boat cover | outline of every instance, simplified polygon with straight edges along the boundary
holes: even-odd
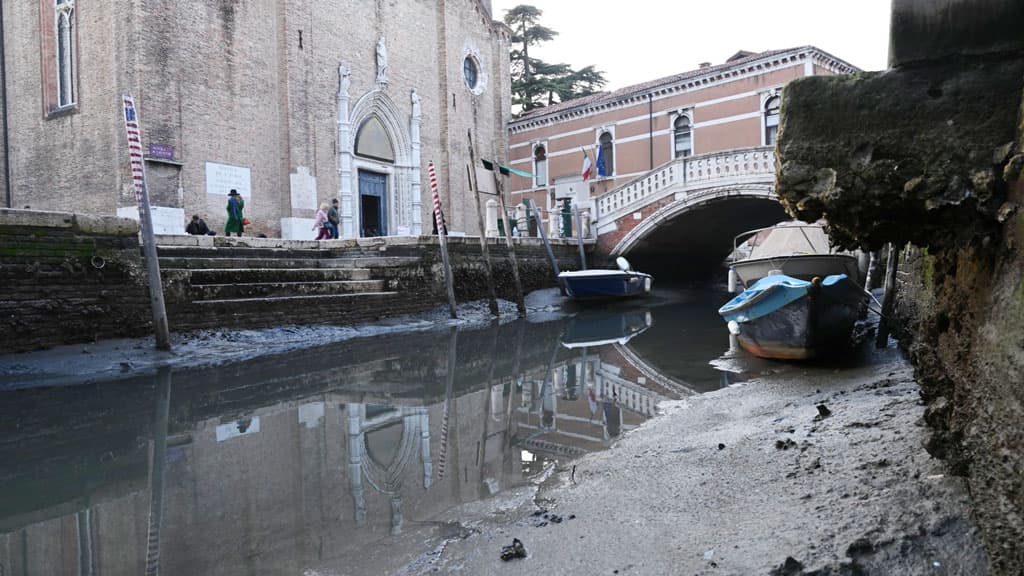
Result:
[[[747,322],[769,314],[788,304],[805,296],[811,286],[811,282],[784,275],[771,275],[763,278],[722,306],[718,312],[727,321]],[[825,277],[821,284],[826,287],[832,286],[844,281],[848,278],[846,274],[839,274]]]

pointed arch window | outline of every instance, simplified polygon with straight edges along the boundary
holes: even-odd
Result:
[[[355,154],[361,156],[391,163],[395,163],[395,155],[392,143],[381,121],[376,116],[372,116],[363,122],[357,133],[355,144]]]
[[[546,149],[544,145],[539,145],[534,148],[534,163],[535,185],[537,187],[542,187],[547,186],[548,182],[547,157]]]
[[[40,68],[44,110],[47,116],[55,115],[74,110],[78,102],[77,15],[75,0],[39,0],[40,12],[40,50],[41,64]]]
[[[76,101],[75,70],[76,60],[74,20],[74,0],[54,0],[55,43],[56,51],[57,106],[61,108],[72,106]]]
[[[674,158],[689,157],[692,153],[692,128],[690,118],[684,115],[680,115],[674,122]]]
[[[776,143],[779,121],[780,96],[773,96],[765,102],[764,109],[764,141],[765,145],[771,146]]]

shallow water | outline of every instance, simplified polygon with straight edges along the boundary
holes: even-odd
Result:
[[[546,321],[519,321],[466,330],[449,328],[355,339],[208,369],[162,370],[159,375],[69,386],[25,388],[0,394],[0,574],[364,574],[416,572],[414,560],[464,529],[458,524],[435,521],[454,506],[494,498],[534,481],[550,463],[609,447],[618,437],[655,416],[657,403],[727,386],[745,378],[732,362],[709,364],[729,349],[728,335],[715,311],[728,294],[693,290],[660,293],[656,298],[624,305],[573,309],[570,317]]]

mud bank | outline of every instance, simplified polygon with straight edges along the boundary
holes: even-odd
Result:
[[[929,435],[923,419],[924,407],[909,364],[891,348],[860,367],[845,369],[800,367],[665,406],[666,416],[649,422],[608,451],[590,455],[558,471],[530,498],[486,510],[452,510],[452,521],[484,512],[483,519],[466,525],[460,536],[439,547],[436,554],[409,567],[408,573],[509,574],[903,574],[988,574],[985,552],[972,522],[964,481],[949,474],[947,464],[928,455],[924,447]],[[498,554],[518,537],[529,556],[502,563]]]

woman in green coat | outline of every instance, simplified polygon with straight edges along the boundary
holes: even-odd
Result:
[[[236,232],[240,238],[244,229],[243,222],[244,218],[243,213],[244,205],[244,201],[236,189],[231,189],[228,195],[227,213],[228,217],[225,228],[225,232],[226,236],[231,236],[232,232]]]

